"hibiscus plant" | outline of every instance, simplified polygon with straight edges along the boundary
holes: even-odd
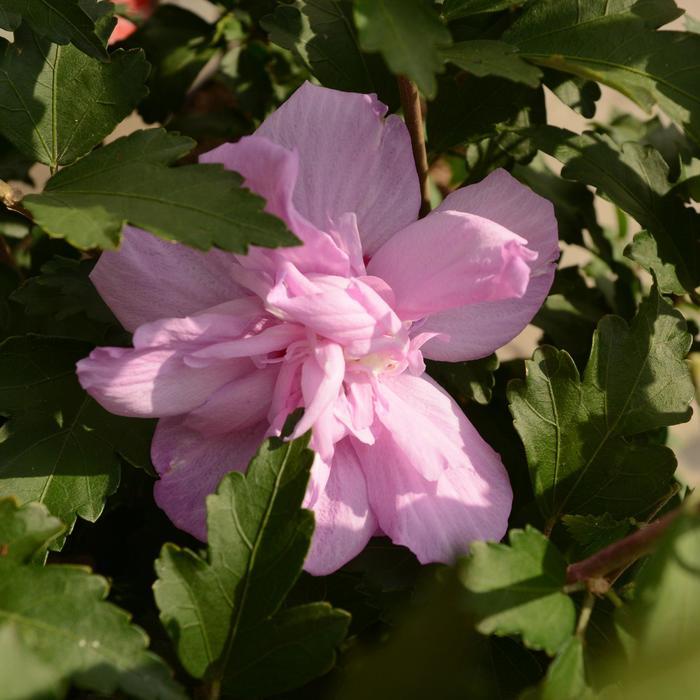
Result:
[[[556,699],[700,697],[696,673],[700,658],[700,435],[692,416],[700,361],[700,24],[670,0],[165,0],[0,0],[0,700],[124,698],[157,699]]]

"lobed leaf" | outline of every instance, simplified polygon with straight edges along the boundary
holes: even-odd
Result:
[[[44,505],[34,502],[27,503],[21,506],[12,498],[1,498],[0,503],[0,556],[21,563],[26,563],[37,558],[43,558],[48,545],[66,529],[63,523],[58,519],[52,516]]]
[[[527,647],[543,650],[553,656],[573,633],[576,615],[574,603],[563,591],[566,580],[566,564],[554,545],[535,528],[527,526],[525,530],[511,530],[508,545],[490,542],[475,542],[471,544],[471,554],[459,563],[459,575],[461,582],[469,592],[469,607],[477,617],[477,629],[484,634],[508,635],[515,634],[521,636]]]
[[[279,609],[301,571],[313,530],[313,514],[301,508],[313,455],[306,447],[309,436],[288,443],[275,439],[267,440],[251,463],[246,476],[233,472],[223,479],[216,494],[207,498],[209,547],[207,559],[173,545],[165,545],[156,564],[158,579],[153,588],[163,623],[175,643],[180,660],[192,676],[221,680],[225,691],[235,697],[249,697],[265,693],[281,693],[327,671],[333,663],[335,647],[345,635],[349,621],[347,614],[322,603]]]
[[[23,202],[38,224],[50,235],[64,238],[78,248],[117,248],[123,225],[128,222],[162,237],[202,249],[215,245],[226,250],[245,253],[249,244],[271,247],[298,244],[298,239],[288,231],[282,221],[263,211],[264,199],[241,187],[241,176],[218,165],[190,165],[172,169],[166,166],[190,151],[195,143],[191,139],[159,129],[136,131],[113,142],[52,177],[41,194],[26,196]]]
[[[617,518],[639,515],[649,510],[666,492],[676,464],[672,451],[661,445],[647,444],[633,437],[661,427],[687,421],[691,413],[689,406],[694,390],[684,358],[690,346],[691,336],[686,332],[683,317],[662,299],[655,287],[630,325],[618,316],[607,316],[601,320],[595,333],[590,357],[582,382],[576,367],[568,354],[546,346],[538,349],[527,365],[527,379],[513,381],[509,387],[509,401],[516,428],[525,446],[533,486],[540,509],[551,525],[564,513],[585,514],[602,514],[606,512]]]
[[[147,93],[145,82],[149,68],[142,51],[117,50],[111,54],[109,63],[102,63],[91,58],[74,46],[62,46],[39,36],[23,27],[16,31],[14,43],[6,43],[0,57],[0,131],[25,154],[52,167],[70,164],[93,149],[127,116]]]

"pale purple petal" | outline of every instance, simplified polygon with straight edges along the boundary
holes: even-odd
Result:
[[[433,213],[395,234],[372,258],[367,267],[368,273],[384,280],[393,290],[396,300],[395,310],[400,318],[412,320],[420,319],[433,313],[489,300],[500,300],[521,297],[527,288],[530,275],[529,263],[536,255],[524,245],[525,240],[496,223],[475,215],[451,211]]]
[[[103,251],[90,277],[102,297],[126,329],[132,331],[140,325],[163,318],[187,316],[247,294],[234,280],[231,269],[238,264],[231,253],[214,249],[204,252],[159,238],[137,228],[125,226],[119,251]]]
[[[332,464],[325,487],[321,490],[312,506],[315,519],[315,527],[310,550],[304,564],[305,570],[314,575],[327,575],[338,569],[360,553],[376,530],[376,520],[369,506],[366,482],[356,454],[348,440],[343,440],[336,445]]]
[[[435,338],[423,347],[424,356],[432,359],[452,361],[468,360],[486,356],[512,339],[529,323],[544,301],[552,284],[558,256],[557,226],[552,204],[521,184],[504,170],[496,170],[482,181],[451,193],[437,210],[457,210],[472,213],[492,220],[526,239],[527,247],[539,253],[537,259],[530,263],[532,272],[528,287],[521,299],[483,302],[431,315],[421,327],[420,331],[444,333],[450,336],[449,343]]]
[[[424,410],[429,417],[429,429],[421,432],[420,440],[431,430],[442,435],[444,453],[450,460],[436,481],[427,479],[420,474],[431,472],[421,462],[434,458],[440,440],[435,436],[430,438],[430,449],[423,453],[417,448],[407,449],[408,436],[375,426],[376,444],[369,446],[352,440],[366,478],[371,507],[377,518],[380,527],[394,542],[410,548],[422,563],[437,562],[450,563],[458,554],[466,552],[470,542],[476,540],[499,540],[505,533],[512,500],[512,490],[500,458],[480,436],[453,401],[446,402],[429,394],[444,393],[433,381],[404,374],[399,377],[406,392],[415,392],[415,401],[424,400],[427,405]],[[428,388],[418,386],[418,382],[424,382]],[[460,429],[455,433],[456,421]],[[458,454],[455,445],[461,448]]]
[[[294,202],[299,212],[324,231],[330,219],[337,222],[342,214],[355,212],[365,253],[370,255],[395,232],[416,219],[420,204],[420,193],[408,132],[402,120],[395,115],[383,120],[386,109],[374,96],[343,92],[317,87],[305,82],[284,104],[265,120],[256,133],[290,150],[297,150],[299,157],[299,177],[294,194]]]
[[[202,404],[212,393],[236,376],[239,367],[234,363],[218,364],[203,368],[192,369],[186,365],[177,351],[171,349],[149,348],[138,350],[127,348],[96,348],[89,356],[77,363],[77,372],[79,380],[84,389],[107,410],[118,415],[142,417],[172,416],[187,412]]]
[[[176,526],[202,540],[206,540],[206,496],[215,492],[223,476],[232,471],[244,472],[259,447],[265,433],[266,423],[261,423],[240,431],[205,437],[188,426],[186,415],[159,420],[151,450],[152,461],[161,478],[155,483],[154,494],[156,502],[166,513]]]
[[[205,403],[188,414],[188,425],[202,434],[207,439],[211,436],[245,429],[264,420],[269,412],[273,390],[279,373],[279,364],[260,369],[255,368],[252,364],[248,373],[226,384],[210,396]]]

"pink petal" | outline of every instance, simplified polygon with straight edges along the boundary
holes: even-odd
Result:
[[[259,446],[264,436],[266,425],[261,423],[243,430],[205,438],[198,432],[189,427],[186,415],[159,420],[151,450],[151,458],[161,478],[154,486],[155,501],[163,509],[176,526],[202,540],[206,540],[206,496],[215,492],[223,476],[232,471],[244,472]]]
[[[145,323],[168,317],[183,317],[248,294],[233,280],[232,267],[239,265],[231,253],[214,249],[204,252],[179,244],[163,240],[137,228],[126,226],[123,232],[122,242],[119,251],[104,251],[91,274],[91,279],[101,295],[123,325],[130,331]]]
[[[251,364],[252,371],[226,384],[210,396],[207,401],[188,415],[188,425],[208,438],[212,436],[245,429],[265,420],[270,407],[272,394],[279,372],[279,366],[275,365],[261,369],[253,369]]]
[[[84,389],[107,410],[118,415],[144,417],[159,417],[176,415],[190,411],[203,403],[212,393],[235,377],[240,370],[239,364],[222,363],[199,369],[193,369],[184,364],[180,355],[173,349],[148,348],[139,350],[105,347],[96,349],[86,358],[77,363],[77,372],[79,380]]]
[[[421,331],[445,333],[450,336],[450,342],[443,342],[439,339],[429,341],[423,348],[424,355],[432,359],[452,361],[468,360],[486,356],[512,339],[529,323],[544,301],[552,284],[558,256],[557,226],[552,204],[517,181],[504,170],[496,170],[481,182],[455,191],[446,198],[438,210],[458,210],[472,213],[492,220],[526,239],[528,248],[538,252],[537,259],[529,263],[532,271],[529,284],[522,298],[478,303],[432,315],[421,327]]]
[[[479,435],[453,401],[435,395],[444,393],[433,381],[404,374],[392,381],[392,389],[399,392],[404,400],[412,393],[415,403],[426,402],[423,410],[427,420],[423,429],[410,434],[375,426],[376,443],[370,446],[352,440],[366,477],[371,507],[378,520],[379,526],[395,543],[406,546],[414,552],[421,563],[453,561],[455,556],[466,551],[471,541],[488,539],[499,540],[505,532],[512,499],[512,493],[507,475],[499,457]],[[437,481],[426,479],[423,475],[434,471],[424,463],[438,458],[443,469],[436,474]],[[419,449],[424,440],[429,447],[424,451]],[[417,442],[413,447],[408,443],[411,438]]]
[[[318,229],[299,213],[291,200],[297,182],[299,161],[297,153],[260,136],[248,136],[235,143],[227,143],[200,156],[200,161],[206,163],[221,163],[228,169],[240,173],[244,178],[244,185],[267,200],[265,210],[281,218],[303,243],[303,246],[294,246],[276,250],[252,248],[247,255],[239,257],[240,263],[247,267],[268,270],[274,269],[280,259],[294,262],[300,269],[344,275],[350,270],[349,254],[341,250],[330,235]]]
[[[528,284],[530,273],[529,261],[535,256],[525,245],[523,239],[496,223],[474,215],[450,211],[433,213],[395,234],[372,258],[367,266],[368,274],[381,278],[392,288],[396,298],[395,310],[400,318],[415,320],[436,312],[489,300],[501,300],[522,296]]]
[[[369,506],[365,477],[349,440],[344,440],[335,445],[335,452],[329,475],[325,487],[319,494],[312,507],[315,518],[315,528],[310,550],[306,558],[304,566],[305,570],[314,575],[326,575],[335,571],[360,553],[376,530],[376,520]]]
[[[413,159],[409,135],[402,120],[395,115],[383,120],[386,109],[374,96],[335,91],[305,83],[284,104],[265,120],[256,133],[288,149],[298,151],[300,176],[294,192],[294,202],[299,212],[322,230],[327,230],[329,219],[338,222],[341,215],[355,212],[365,254],[371,254],[395,232],[416,219],[420,204],[419,186]]]

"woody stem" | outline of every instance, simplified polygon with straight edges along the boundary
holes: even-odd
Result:
[[[411,138],[412,149],[420,186],[421,197],[420,218],[428,214],[430,210],[430,202],[428,188],[428,162],[425,141],[425,136],[423,118],[419,93],[414,83],[403,76],[398,76],[397,80],[404,118]]]

